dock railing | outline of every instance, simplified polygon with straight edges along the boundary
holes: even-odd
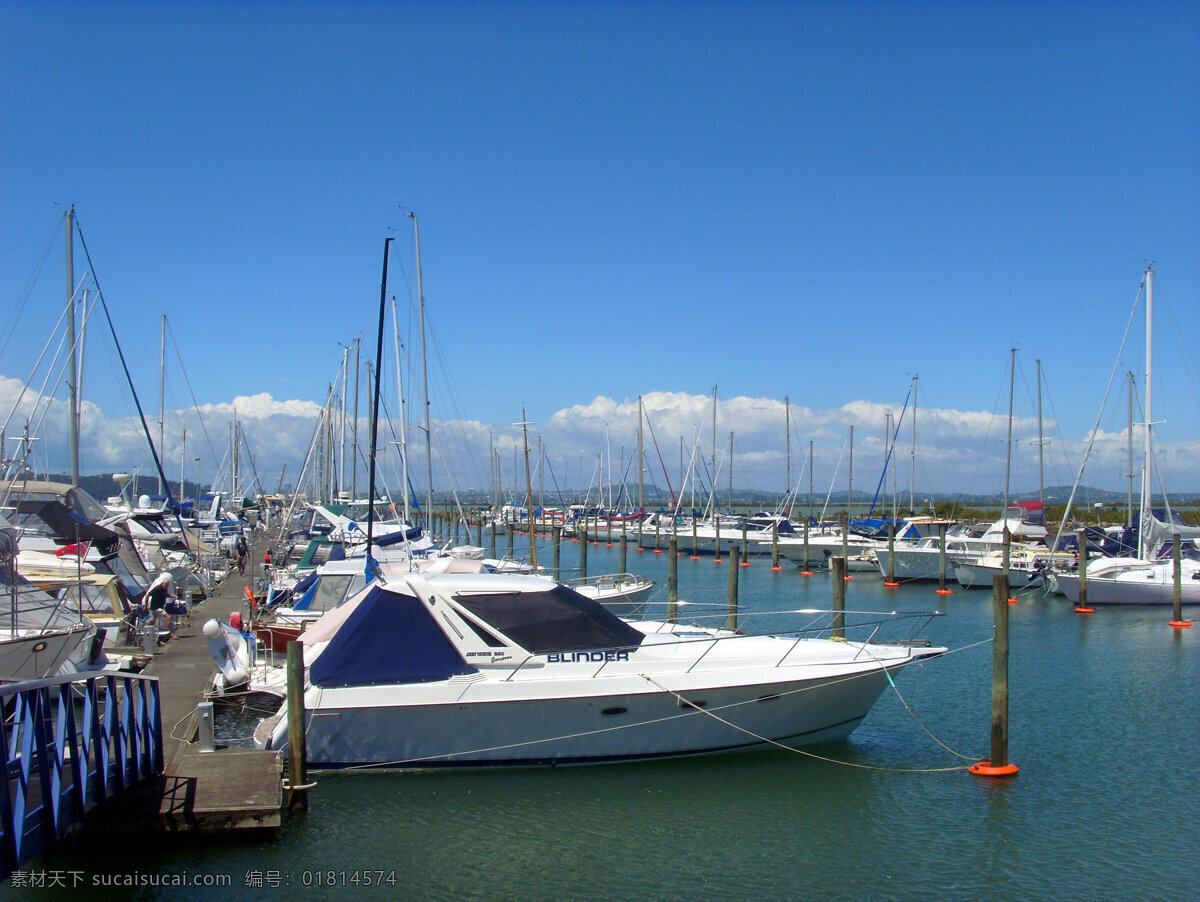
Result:
[[[0,880],[6,878],[23,863],[60,840],[72,824],[81,820],[89,809],[164,772],[164,750],[158,678],[123,673],[61,676],[42,680],[0,685],[0,711],[4,712],[0,733],[0,758],[3,762],[5,779],[0,782]]]

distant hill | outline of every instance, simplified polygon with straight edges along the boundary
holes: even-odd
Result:
[[[119,493],[120,489],[111,474],[80,475],[79,486],[101,502]],[[133,502],[141,495],[157,495],[158,483],[157,477],[142,476],[137,477],[129,484]],[[181,497],[194,496],[208,491],[208,486],[185,480],[185,491]],[[38,480],[70,483],[71,479],[70,474],[39,474],[33,478]],[[168,480],[173,496],[180,497],[178,481]]]

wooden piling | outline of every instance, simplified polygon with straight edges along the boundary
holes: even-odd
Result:
[[[952,590],[948,589],[946,585],[947,569],[946,524],[939,524],[939,588],[936,590],[937,594],[952,594]]]
[[[1008,761],[1009,715],[1009,683],[1008,679],[1009,661],[1009,581],[1007,573],[998,573],[993,578],[993,595],[992,602],[994,622],[991,730],[991,757],[970,767],[968,771],[977,776],[1012,776],[1018,772],[1018,767]]]
[[[621,574],[627,572],[627,538],[624,523],[622,523],[622,530],[619,539],[619,564],[618,569]]]
[[[727,608],[726,629],[732,631],[737,630],[738,600],[738,558],[737,554],[731,554],[729,560],[729,570],[727,600]]]
[[[894,563],[895,527],[894,522],[888,523],[888,558],[887,575],[884,583],[885,587],[892,588],[898,587],[898,583],[895,578]]]
[[[288,770],[289,794],[288,807],[291,812],[308,810],[306,758],[306,717],[304,693],[304,674],[303,647],[300,642],[292,641],[287,644],[287,662]]]
[[[1089,607],[1087,600],[1088,589],[1087,584],[1088,549],[1085,529],[1078,529],[1077,534],[1077,540],[1079,552],[1078,568],[1079,594],[1077,605],[1075,609],[1076,613],[1086,614],[1095,613],[1094,608]]]
[[[779,525],[777,520],[772,523],[772,570],[780,570],[779,559]]]
[[[587,575],[587,559],[588,555],[587,550],[588,540],[587,523],[586,518],[580,528],[579,543],[579,558],[580,580],[586,579]]]
[[[668,599],[667,619],[669,623],[677,623],[678,593],[678,562],[677,539],[673,535],[669,541],[669,555],[667,585]]]
[[[831,639],[838,641],[845,641],[845,592],[846,558],[842,556],[833,556],[830,560],[830,565],[832,569],[832,609],[833,613],[832,622]]]
[[[744,517],[742,523],[742,539],[740,557],[741,566],[749,566],[748,535],[748,524]]]
[[[552,528],[553,545],[552,554],[552,577],[555,582],[560,582],[560,564],[561,542],[562,526],[558,524],[554,524]]]
[[[1172,554],[1174,583],[1173,588],[1173,617],[1169,625],[1176,628],[1183,628],[1190,627],[1191,623],[1182,618],[1182,582],[1181,553],[1181,536],[1177,531],[1173,536]]]

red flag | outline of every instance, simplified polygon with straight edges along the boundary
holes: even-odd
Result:
[[[56,549],[55,554],[60,557],[69,556],[75,556],[81,559],[85,559],[90,548],[90,542],[83,542],[81,543],[73,543]]]

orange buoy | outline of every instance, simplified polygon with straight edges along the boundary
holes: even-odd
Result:
[[[1095,613],[1095,609],[1088,607],[1078,607],[1074,609],[1076,613],[1083,614],[1088,614]]]
[[[1192,624],[1191,621],[1182,620],[1180,621],[1170,621],[1169,625],[1174,628],[1190,628]]]
[[[780,566],[776,565],[771,568],[772,571],[781,571],[783,568]]]
[[[934,594],[944,595],[948,595],[953,594],[953,590],[947,589],[937,589]]]
[[[805,570],[807,571],[801,571],[801,575],[804,576],[810,576],[814,575],[814,571],[809,571]]]
[[[885,580],[883,584],[885,588],[894,588],[899,587],[900,583],[898,582],[890,582]]]
[[[1019,772],[1019,768],[1014,764],[1010,763],[1002,766],[992,766],[990,759],[986,759],[967,768],[971,774],[978,776],[989,776],[998,777],[1011,776],[1015,775]]]
[[[1018,603],[1018,599],[1014,597],[1010,597],[1009,599],[1008,597],[1008,604],[1013,605],[1017,604]]]

